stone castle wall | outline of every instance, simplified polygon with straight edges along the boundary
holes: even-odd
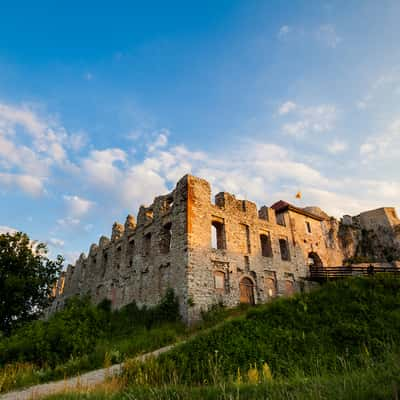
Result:
[[[113,308],[119,308],[135,300],[140,305],[154,305],[158,303],[168,288],[173,287],[178,297],[187,299],[186,270],[187,262],[186,207],[186,180],[182,179],[177,185],[174,191],[166,195],[157,197],[151,206],[147,207],[142,206],[138,212],[137,224],[132,216],[128,216],[124,226],[115,222],[112,231],[111,239],[101,237],[98,244],[92,244],[87,257],[83,253],[74,266],[69,266],[57,285],[57,295],[52,307],[52,311],[62,307],[67,298],[74,295],[89,295],[96,304],[105,298],[111,299]],[[186,310],[182,309],[183,315]]]
[[[69,266],[59,281],[55,290],[56,297],[50,312],[63,306],[66,299],[71,296],[88,294],[96,304],[105,298],[110,299],[115,309],[135,301],[140,305],[153,305],[158,303],[168,288],[173,288],[179,299],[182,317],[188,322],[198,319],[202,311],[217,303],[233,306],[240,302],[263,303],[276,296],[289,295],[300,290],[307,290],[309,285],[307,279],[310,265],[327,266],[341,266],[344,260],[356,255],[366,231],[371,232],[390,230],[391,246],[396,243],[396,228],[400,223],[392,209],[378,209],[339,221],[315,207],[300,209],[281,201],[270,207],[262,206],[259,210],[254,202],[236,199],[234,195],[223,192],[216,195],[213,203],[209,183],[203,179],[187,175],[181,179],[171,193],[157,197],[149,207],[141,206],[136,221],[129,215],[124,225],[114,223],[111,238],[101,237],[98,244],[91,245],[87,258],[83,253],[74,266]],[[372,241],[372,251],[378,253],[381,244]]]
[[[256,204],[245,200],[239,200],[229,193],[219,193],[215,198],[215,203],[211,202],[211,188],[207,181],[198,178],[190,177],[190,186],[191,190],[188,199],[188,206],[190,219],[189,248],[188,292],[192,299],[191,317],[196,318],[201,310],[219,302],[229,306],[237,305],[241,297],[241,280],[252,281],[254,292],[254,303],[261,303],[279,295],[288,295],[303,288],[307,285],[304,279],[308,274],[308,254],[313,251],[320,256],[325,266],[334,260],[341,266],[340,250],[336,247],[328,247],[325,238],[325,228],[320,219],[291,212],[284,213],[277,219],[276,211],[263,205],[259,211]],[[220,227],[223,242],[219,245],[213,242],[211,226],[214,222]],[[287,257],[283,256],[280,240],[287,244]],[[267,237],[270,248],[267,252],[263,251],[265,241]],[[306,232],[306,221],[310,224],[310,232]],[[223,280],[223,286],[218,284]]]

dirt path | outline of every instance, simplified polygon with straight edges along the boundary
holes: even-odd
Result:
[[[106,378],[120,373],[123,366],[123,364],[117,364],[107,368],[95,370],[76,377],[66,379],[61,381],[51,382],[30,387],[25,389],[6,393],[0,396],[0,400],[27,400],[38,399],[44,396],[79,387],[90,387],[103,382]],[[158,355],[171,349],[175,345],[170,345],[137,357],[138,360],[144,360],[151,356],[157,357]]]

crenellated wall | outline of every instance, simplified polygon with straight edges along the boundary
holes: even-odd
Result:
[[[100,238],[98,244],[91,244],[87,258],[83,253],[79,258],[74,266],[68,265],[65,275],[65,282],[62,292],[58,284],[58,294],[53,305],[53,310],[62,306],[66,298],[76,294],[83,295],[88,294],[96,304],[105,298],[110,299],[114,308],[118,308],[135,300],[140,305],[153,305],[158,303],[169,287],[173,287],[177,295],[181,298],[187,298],[186,271],[187,262],[186,217],[186,176],[178,182],[174,191],[166,195],[157,197],[151,206],[147,207],[141,206],[138,214],[136,223],[134,217],[129,214],[124,225],[114,222],[110,239],[104,236]],[[182,315],[186,311],[182,306]]]
[[[317,207],[298,208],[282,201],[276,203],[270,207],[263,206],[258,209],[254,202],[236,199],[234,195],[224,192],[218,193],[212,202],[210,185],[206,180],[186,174],[171,193],[156,197],[150,207],[140,206],[136,221],[130,214],[124,224],[114,223],[110,239],[102,235],[97,244],[91,244],[87,257],[82,253],[74,266],[69,265],[55,288],[56,297],[49,312],[59,309],[70,296],[88,294],[96,304],[105,298],[110,299],[115,309],[135,301],[140,305],[153,305],[158,303],[168,288],[173,288],[180,301],[180,311],[185,321],[191,322],[199,318],[202,311],[217,303],[233,306],[241,302],[259,303],[267,301],[276,296],[290,295],[298,290],[307,290],[310,284],[307,280],[310,265],[327,266],[341,266],[345,260],[355,256],[360,252],[368,231],[370,253],[383,257],[383,248],[393,248],[394,254],[400,250],[399,231],[400,223],[393,209],[385,208],[366,212],[355,217],[345,216],[341,222],[330,217]]]

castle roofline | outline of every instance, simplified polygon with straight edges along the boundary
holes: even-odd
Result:
[[[297,207],[285,201],[281,200],[277,201],[279,202],[274,203],[271,207],[278,214],[287,211],[292,211],[314,219],[319,221],[323,221],[325,219],[324,218],[315,214],[309,212],[303,209]]]

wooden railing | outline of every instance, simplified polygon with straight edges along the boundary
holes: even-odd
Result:
[[[310,266],[310,274],[308,279],[312,281],[324,281],[334,279],[340,279],[353,276],[371,276],[382,273],[388,274],[392,274],[400,277],[400,269],[393,266],[371,266],[367,267],[363,266],[348,266],[326,267],[316,267]]]

